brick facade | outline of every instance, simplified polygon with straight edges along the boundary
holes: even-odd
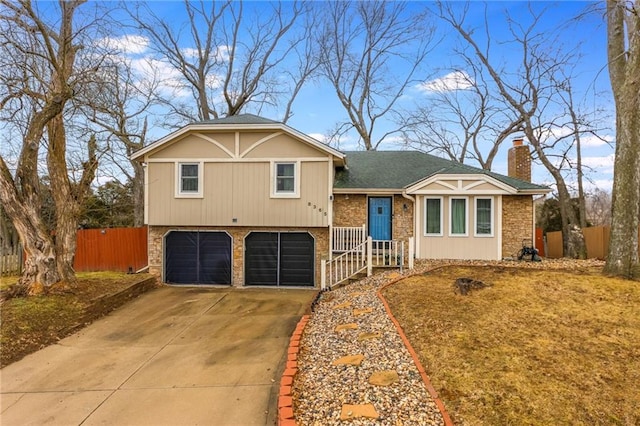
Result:
[[[244,239],[251,231],[260,232],[308,232],[313,236],[315,243],[315,286],[319,288],[321,281],[321,259],[328,259],[329,247],[329,233],[328,228],[286,228],[236,227],[230,228],[208,227],[187,227],[149,226],[149,272],[158,276],[162,276],[163,262],[163,238],[165,234],[171,230],[181,230],[188,231],[203,230],[227,232],[232,238],[233,263],[232,268],[232,285],[237,286],[244,286]]]
[[[335,194],[333,204],[333,225],[339,227],[358,227],[368,223],[368,208],[367,195],[361,194]],[[400,195],[394,195],[392,205],[392,239],[407,241],[413,234],[413,216],[414,210],[412,201]]]
[[[531,240],[534,238],[533,233],[533,196],[502,196],[502,257],[510,257],[515,255],[521,249],[523,240]]]
[[[333,225],[339,227],[357,227],[367,224],[367,196],[362,194],[335,194],[333,202]]]
[[[523,139],[516,139],[508,152],[508,176],[520,179],[531,183],[531,156],[529,146],[524,144]]]

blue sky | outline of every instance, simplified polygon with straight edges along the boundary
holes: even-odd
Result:
[[[604,109],[594,117],[601,121],[600,137],[613,142],[614,115],[606,63],[606,30],[601,11],[585,14],[578,20],[573,19],[595,3],[578,1],[531,2],[533,10],[548,9],[537,29],[543,33],[558,33],[558,38],[549,48],[561,48],[581,55],[581,60],[569,70],[573,76],[576,98],[586,110]],[[336,98],[334,90],[326,81],[319,79],[306,85],[294,104],[294,114],[287,124],[321,140],[337,121],[346,120],[346,113]],[[397,104],[402,109],[411,109],[417,104],[427,102],[433,94],[424,88],[440,84],[453,70],[462,69],[453,49],[460,44],[457,34],[445,23],[432,17],[440,42],[429,55],[417,82],[409,86]],[[512,45],[505,42],[510,38],[505,14],[512,18],[514,25],[527,26],[530,22],[529,3],[520,1],[510,2],[493,1],[486,3],[486,14],[490,37],[496,43],[492,51],[492,60],[508,69],[519,67],[518,57]],[[142,79],[145,71],[153,68],[165,79],[164,87],[174,98],[189,101],[186,91],[171,90],[179,77],[177,72],[151,51],[148,40],[131,26],[110,35],[111,40],[134,65]],[[613,148],[595,138],[585,138],[583,150],[584,164],[593,168],[587,171],[587,186],[610,190],[613,164]],[[147,3],[155,14],[169,20],[178,30],[187,21],[182,3],[174,1],[154,1]],[[470,2],[466,23],[479,30],[474,34],[482,41],[482,27],[485,21],[485,2]],[[512,142],[506,141],[493,164],[493,171],[506,174],[506,152]],[[539,183],[551,184],[552,180],[541,164],[535,164],[533,180]],[[357,139],[352,132],[341,141],[340,150],[358,149]],[[269,14],[268,4],[263,2],[246,2],[246,10]],[[425,8],[435,8],[433,2],[409,2],[409,13],[418,13]],[[281,119],[282,109],[263,110],[263,115],[276,120]],[[171,130],[157,125],[150,133],[154,139],[161,137]],[[382,144],[379,149],[400,149],[397,141],[392,138]],[[383,121],[377,133],[381,134],[393,127],[393,123]],[[453,2],[454,8],[464,7],[464,2]],[[182,48],[187,50],[193,47],[186,40]],[[108,8],[116,3],[99,3]]]

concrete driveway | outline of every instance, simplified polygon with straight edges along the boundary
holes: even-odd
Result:
[[[1,404],[0,422],[3,426],[24,425],[271,425],[276,423],[279,380],[286,358],[289,336],[316,293],[308,290],[246,289],[212,289],[163,287],[146,294],[75,334],[0,370]]]

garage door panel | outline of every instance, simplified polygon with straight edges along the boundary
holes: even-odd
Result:
[[[281,233],[280,250],[281,257],[280,264],[280,285],[291,286],[313,286],[314,280],[314,246],[313,238],[307,233]]]
[[[245,257],[245,285],[279,286],[314,286],[314,245],[313,238],[307,233],[253,232],[247,236],[245,243],[246,248]]]
[[[200,282],[212,284],[230,284],[231,270],[231,238],[227,235],[223,233],[199,233],[200,278]]]
[[[196,282],[198,278],[197,267],[197,236],[192,232],[172,232],[166,236],[165,259],[165,281],[168,283],[181,283]]]
[[[165,282],[176,284],[231,284],[231,237],[223,232],[173,231],[165,237]]]
[[[255,232],[248,235],[245,240],[245,285],[259,285],[263,286],[270,285],[277,285],[278,240],[278,233]]]

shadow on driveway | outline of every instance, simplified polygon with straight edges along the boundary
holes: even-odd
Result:
[[[77,333],[0,370],[2,425],[52,424],[77,425],[196,425],[273,425],[277,419],[277,394],[289,338],[297,322],[307,309],[316,292],[308,290],[256,289],[227,289],[163,287],[145,294]]]

